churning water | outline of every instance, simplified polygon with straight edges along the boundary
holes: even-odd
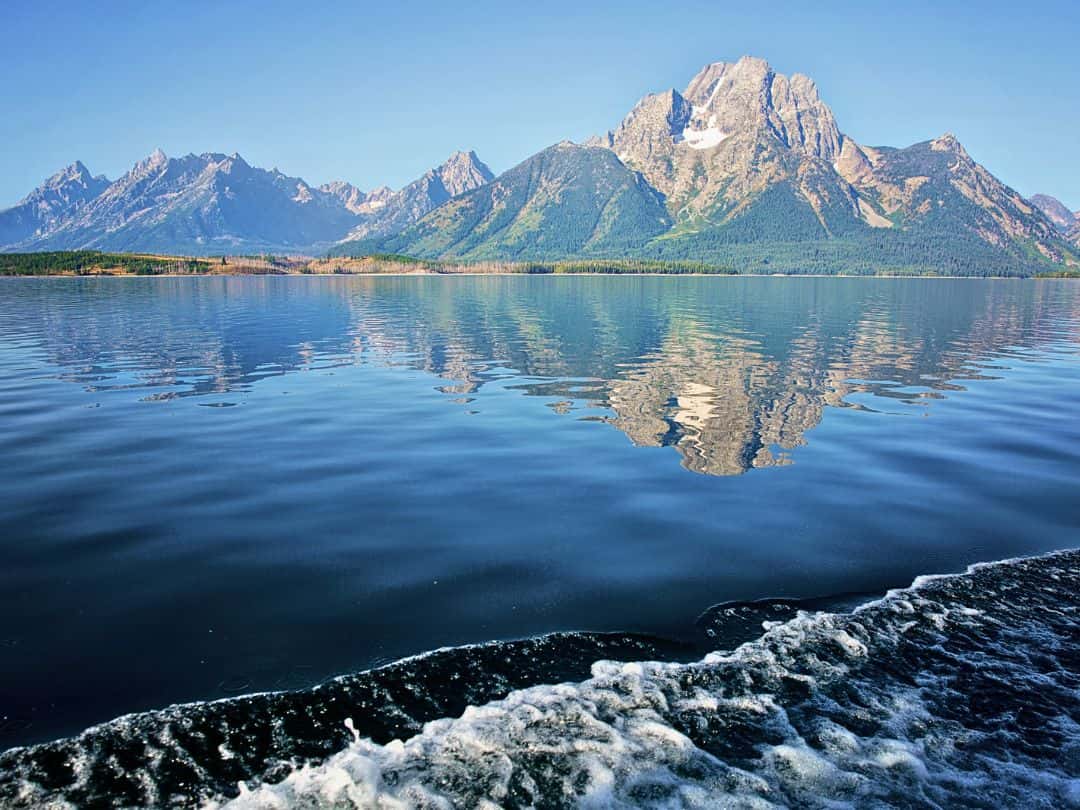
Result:
[[[167,805],[236,802],[243,806],[692,806],[737,805],[1066,806],[1080,802],[1079,561],[1070,553],[990,565],[879,598],[922,574],[963,571],[968,564],[1075,548],[1080,520],[1080,285],[1064,281],[673,278],[292,278],[16,279],[0,282],[0,747],[23,746],[0,756],[0,804]]]

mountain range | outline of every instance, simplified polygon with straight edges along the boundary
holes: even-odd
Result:
[[[1034,266],[1077,263],[1075,232],[1057,227],[1039,207],[1002,182],[974,160],[951,133],[902,149],[861,145],[844,133],[810,77],[778,75],[764,60],[744,56],[739,62],[708,64],[683,91],[669,90],[642,98],[614,130],[580,145],[564,143],[538,154],[496,179],[437,209],[396,235],[372,242],[341,246],[341,252],[379,250],[429,257],[547,259],[554,257],[630,255],[658,259],[694,259],[757,269],[792,270],[871,268],[919,269],[932,272],[1025,274]]]
[[[0,212],[0,249],[30,251],[80,249],[208,255],[227,253],[321,253],[344,238],[377,236],[395,232],[453,197],[492,179],[491,171],[471,152],[457,152],[444,163],[398,191],[383,187],[367,193],[343,181],[317,187],[277,171],[251,167],[241,156],[210,153],[173,158],[157,150],[114,182],[92,174],[78,161],[52,177],[13,208]]]
[[[1080,216],[1045,194],[1027,199],[976,162],[951,133],[904,148],[866,146],[846,135],[810,77],[778,74],[762,59],[744,57],[736,62],[707,64],[681,92],[673,89],[643,97],[614,129],[580,144],[565,141],[545,149],[495,178],[474,152],[461,152],[396,192],[384,187],[366,193],[344,181],[313,187],[296,177],[252,167],[237,155],[205,154],[172,159],[157,151],[115,182],[94,176],[79,162],[58,173],[13,208],[0,212],[0,250],[44,250],[82,248],[200,254],[264,252],[361,254],[398,253],[432,259],[552,260],[574,258],[687,259],[762,271],[901,269],[950,273],[1027,274],[1048,267],[1080,267]]]

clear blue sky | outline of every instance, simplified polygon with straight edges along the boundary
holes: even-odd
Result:
[[[696,2],[549,0],[538,2],[274,2],[60,2],[56,0],[4,0],[0,5],[0,145],[0,208],[13,203],[55,170],[77,159],[113,179],[158,146],[172,155],[206,151],[239,152],[255,165],[277,168],[316,183],[342,178],[367,189],[379,184],[403,185],[456,149],[474,148],[497,173],[561,138],[580,139],[615,126],[641,95],[671,87],[683,88],[701,65],[750,53],[768,59],[780,73],[802,72],[814,77],[844,131],[867,145],[906,145],[953,130],[975,158],[1023,193],[1047,192],[1080,209],[1080,2],[1048,0],[1029,7],[1021,2],[924,0],[840,2]]]

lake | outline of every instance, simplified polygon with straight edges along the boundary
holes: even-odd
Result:
[[[1075,546],[1080,525],[1080,284],[1070,282],[931,279],[475,276],[471,277],[270,277],[1,279],[0,302],[0,749],[62,737],[125,713],[257,692],[302,688],[433,649],[571,631],[639,636],[653,658],[666,643],[672,660],[693,660],[716,643],[708,609],[720,603],[842,606],[879,596],[924,574]]]

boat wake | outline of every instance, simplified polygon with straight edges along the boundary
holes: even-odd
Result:
[[[964,574],[925,578],[849,612],[810,612],[779,603],[763,607],[764,635],[690,662],[687,647],[631,635],[564,634],[432,653],[308,690],[186,705],[114,720],[69,739],[0,754],[0,803],[12,807],[195,806],[250,808],[551,807],[1080,807],[1080,551],[973,566]],[[752,608],[711,610],[713,622],[733,615],[745,626]],[[719,623],[717,648],[730,640]]]

